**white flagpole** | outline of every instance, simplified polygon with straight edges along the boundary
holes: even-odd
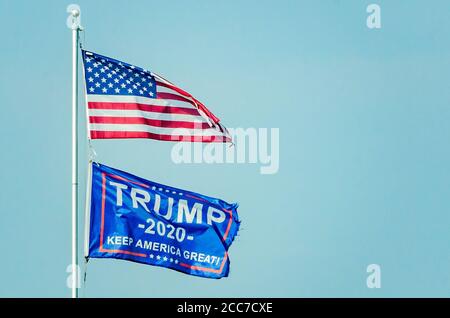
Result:
[[[77,219],[78,183],[78,150],[77,137],[78,133],[77,128],[78,124],[77,103],[78,79],[77,75],[78,49],[78,27],[72,30],[72,45],[73,43],[72,62],[72,116],[72,270],[72,298],[78,298],[78,247],[77,236],[78,228],[77,224],[78,218]],[[72,12],[74,17],[79,14],[75,11]]]
[[[72,292],[72,298],[78,298],[79,277],[78,256],[78,216],[77,214],[78,204],[78,137],[78,84],[78,78],[77,74],[78,68],[78,33],[81,28],[80,23],[80,8],[76,5],[68,5],[67,10],[70,15],[68,18],[67,24],[72,30],[72,284],[71,288]]]

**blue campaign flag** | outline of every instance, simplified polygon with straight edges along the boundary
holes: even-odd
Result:
[[[168,268],[192,275],[210,278],[219,278],[229,276],[229,263],[228,250],[238,231],[240,223],[237,212],[238,204],[231,204],[219,199],[149,181],[131,174],[94,162],[91,166],[91,189],[89,193],[88,219],[90,223],[87,232],[86,255],[90,258],[115,258]]]

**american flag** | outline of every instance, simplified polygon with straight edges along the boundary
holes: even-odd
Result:
[[[146,138],[167,141],[212,142],[232,142],[225,127],[220,124],[218,118],[213,114],[199,101],[190,94],[158,75],[145,69],[98,54],[90,51],[82,50],[86,90],[87,110],[89,134],[91,139],[138,138]]]

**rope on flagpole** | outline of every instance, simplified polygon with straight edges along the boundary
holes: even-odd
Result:
[[[88,140],[89,154],[89,161],[91,162],[95,162],[97,157],[97,153],[91,142],[91,141],[90,137]]]
[[[80,49],[83,49],[84,47],[84,45],[86,41],[86,33],[83,27],[80,26],[80,34],[81,32],[83,37],[81,40],[81,36],[79,33],[79,45]]]
[[[86,289],[87,275],[87,271],[89,259],[90,258],[86,257],[84,258],[83,267],[83,282],[82,297],[85,298],[86,294]]]

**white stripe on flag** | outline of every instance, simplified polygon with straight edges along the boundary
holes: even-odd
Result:
[[[163,99],[150,98],[138,96],[130,96],[108,95],[95,95],[87,94],[87,102],[99,102],[122,103],[135,103],[147,105],[166,106],[174,106],[182,108],[197,109],[193,105],[187,102],[167,100]]]
[[[111,131],[124,132],[128,131],[133,132],[146,132],[163,135],[171,135],[194,136],[224,136],[221,132],[214,129],[197,129],[177,128],[155,127],[146,125],[136,124],[89,124],[90,131]]]
[[[188,115],[185,114],[167,113],[152,112],[137,110],[121,110],[93,109],[89,109],[88,112],[89,116],[110,117],[140,117],[148,119],[162,120],[173,121],[177,121],[196,122],[201,123],[206,122],[202,116]]]

